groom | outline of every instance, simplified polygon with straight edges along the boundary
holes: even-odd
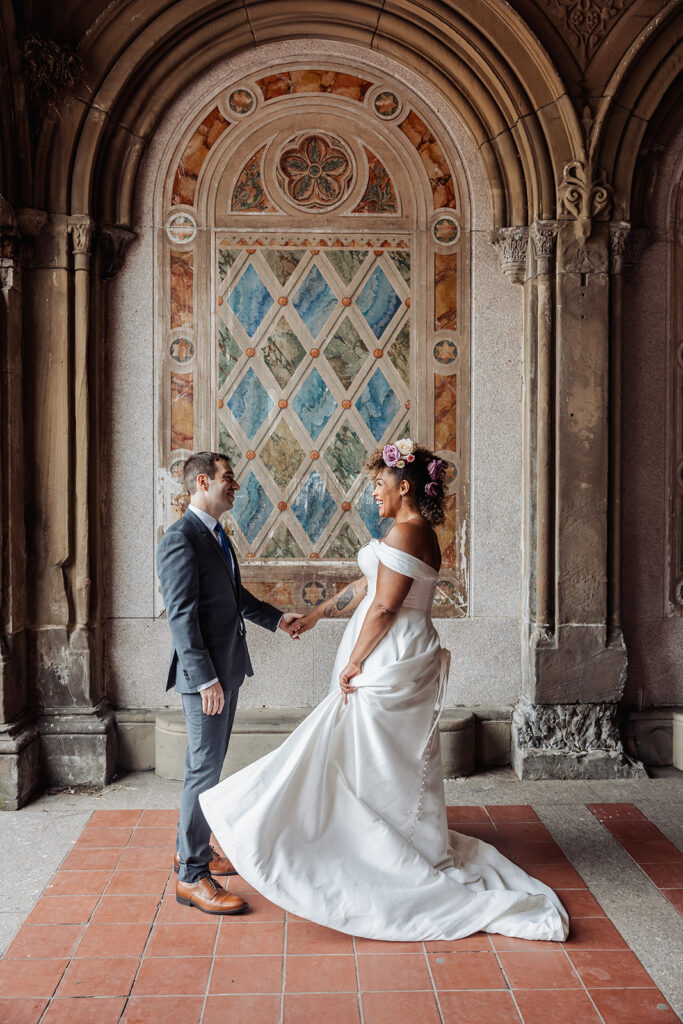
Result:
[[[245,634],[245,618],[274,632],[279,627],[285,630],[300,615],[285,613],[257,598],[242,586],[236,555],[218,519],[232,508],[238,485],[228,458],[218,452],[194,453],[185,463],[183,478],[191,502],[183,517],[167,529],[157,549],[157,568],[173,644],[166,689],[174,687],[181,694],[188,738],[174,865],[177,872],[176,901],[211,914],[235,914],[247,910],[247,903],[215,882],[211,876],[236,874],[229,860],[209,845],[210,831],[197,799],[200,793],[218,783],[228,744],[243,677],[253,675]]]

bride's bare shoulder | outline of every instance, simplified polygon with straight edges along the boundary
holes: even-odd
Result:
[[[431,562],[434,557],[434,531],[428,522],[419,520],[414,522],[395,523],[383,539],[383,543],[418,558],[423,561]]]

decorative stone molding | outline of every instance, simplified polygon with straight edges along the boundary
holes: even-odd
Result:
[[[137,234],[130,229],[115,225],[103,225],[98,228],[96,243],[97,271],[102,280],[108,280],[114,278],[122,268],[126,254],[133,241],[137,239]]]
[[[501,228],[491,232],[490,240],[498,252],[501,258],[501,269],[512,282],[518,284],[523,284],[526,275],[529,229],[525,226],[515,226],[513,227]]]
[[[627,240],[631,227],[630,222],[624,221],[615,221],[610,223],[609,228],[609,243],[610,267],[612,274],[623,274]]]
[[[622,746],[616,722],[616,704],[535,705],[525,701],[519,703],[513,711],[513,723],[520,746],[537,749],[545,749],[576,753],[595,750],[622,751]]]
[[[69,218],[68,223],[68,229],[72,238],[72,251],[74,256],[84,255],[89,256],[94,227],[94,223],[90,217],[86,215],[77,215]]]
[[[614,23],[634,0],[610,0],[609,4],[601,0],[546,0],[546,5],[553,20],[569,32],[575,47],[579,50],[584,66],[596,51]]]
[[[601,178],[594,180],[584,161],[574,161],[564,166],[563,177],[558,187],[559,197],[559,213],[562,218],[575,220],[596,218],[602,214],[607,215],[611,201],[612,187],[604,180],[604,173],[601,173]]]
[[[533,242],[536,256],[538,272],[544,274],[551,274],[558,228],[558,221],[537,221],[530,227],[530,235]]]

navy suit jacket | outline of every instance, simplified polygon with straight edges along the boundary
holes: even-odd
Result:
[[[227,556],[210,531],[193,512],[187,512],[167,529],[157,549],[157,568],[173,644],[166,685],[167,690],[174,686],[179,693],[196,693],[197,687],[217,677],[225,691],[240,688],[245,676],[253,675],[246,639],[244,617],[272,631],[277,629],[282,612],[273,606],[255,597],[242,585],[237,559],[233,551],[235,577],[233,581]]]

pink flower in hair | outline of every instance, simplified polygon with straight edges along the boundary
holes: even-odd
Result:
[[[383,447],[383,460],[388,467],[395,467],[401,459],[401,454],[395,444],[389,444]]]
[[[430,480],[425,486],[425,493],[430,496],[436,496],[438,493],[438,486],[436,482]]]
[[[443,460],[437,458],[429,462],[427,469],[432,481],[437,481],[445,466],[445,464]]]

